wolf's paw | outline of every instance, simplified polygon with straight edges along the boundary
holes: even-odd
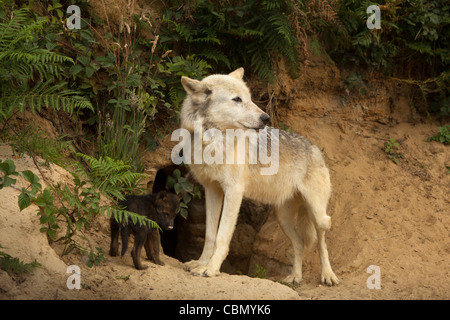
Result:
[[[184,268],[186,271],[190,271],[202,265],[197,261],[199,260],[192,260],[184,263]]]
[[[282,282],[286,282],[285,283],[297,285],[301,283],[302,279],[302,276],[293,273],[291,274],[282,280]]]
[[[211,277],[219,275],[219,270],[205,266],[200,265],[200,266],[197,267],[193,269],[191,269],[191,274],[195,275],[196,276],[200,276]]]
[[[323,272],[321,278],[321,282],[326,285],[331,286],[339,284],[339,280],[334,273],[331,270],[327,272]]]

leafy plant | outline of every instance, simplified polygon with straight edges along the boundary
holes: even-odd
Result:
[[[28,107],[32,112],[40,111],[43,106],[72,113],[76,109],[92,109],[91,102],[76,91],[67,88],[67,82],[60,78],[64,73],[66,63],[74,63],[71,58],[41,47],[36,40],[37,35],[42,34],[44,29],[49,23],[48,19],[39,17],[35,20],[30,10],[25,8],[9,12],[0,9],[0,119],[7,119],[17,110],[22,112]]]
[[[384,147],[385,147],[384,151],[388,157],[390,159],[396,164],[398,164],[398,158],[404,158],[403,154],[399,153],[398,150],[398,149],[400,145],[395,139],[391,137],[389,140],[385,142]]]
[[[170,190],[173,188],[176,193],[184,195],[180,204],[180,210],[179,212],[182,217],[186,219],[188,214],[188,205],[191,200],[196,198],[201,199],[201,193],[197,185],[195,185],[190,182],[185,178],[181,176],[181,173],[179,169],[175,169],[172,174],[172,176],[168,176],[166,183],[166,189]]]
[[[360,95],[365,95],[367,88],[363,75],[359,73],[353,73],[349,75],[345,81],[347,85],[350,90],[354,90]]]
[[[37,213],[42,226],[40,231],[46,233],[51,240],[64,242],[65,246],[62,254],[67,254],[76,247],[83,252],[88,252],[73,239],[74,235],[90,227],[90,221],[97,215],[106,213],[115,217],[119,221],[131,218],[134,223],[146,224],[152,227],[159,228],[155,222],[147,218],[114,205],[100,205],[101,194],[113,199],[115,195],[124,200],[124,196],[119,191],[127,185],[133,183],[135,179],[140,178],[141,174],[129,173],[127,167],[112,161],[103,162],[88,156],[84,156],[85,159],[90,160],[94,167],[93,181],[89,183],[74,174],[73,186],[59,183],[42,189],[39,177],[29,170],[25,170],[20,173],[29,184],[26,188],[19,189],[21,193],[18,198],[20,212],[34,203],[39,209]],[[11,186],[17,181],[9,176],[19,176],[14,163],[11,159],[0,163],[0,169],[3,173],[0,187]],[[92,248],[89,257],[93,264],[102,260],[102,252],[98,250],[95,254]],[[57,232],[61,224],[60,217],[66,222],[66,234],[57,240]]]
[[[112,200],[123,200],[124,198],[123,193],[133,190],[137,187],[139,180],[146,177],[145,174],[129,171],[132,169],[131,165],[126,164],[121,160],[115,160],[109,157],[99,157],[98,159],[81,153],[75,154],[89,164],[89,170],[85,170],[81,167],[79,167],[78,172],[80,173],[92,183],[92,187],[98,190]]]
[[[382,1],[375,3],[365,0],[344,0],[335,2],[335,9],[346,32],[342,32],[340,27],[329,25],[321,35],[322,41],[327,44],[327,51],[333,59],[341,64],[348,63],[360,65],[371,70],[381,71],[386,75],[392,76],[395,80],[412,85],[418,88],[424,98],[425,108],[428,113],[428,102],[432,100],[431,110],[443,115],[450,115],[450,104],[448,99],[450,95],[449,87],[450,75],[448,71],[450,60],[450,52],[448,44],[450,40],[450,7],[445,1],[433,0],[429,1],[417,0],[405,0],[401,4],[397,1]],[[381,30],[367,28],[366,23],[368,16],[366,12],[367,6],[377,4],[382,11]]]
[[[61,136],[56,139],[50,139],[46,133],[38,127],[32,124],[30,124],[23,130],[11,135],[7,136],[6,139],[11,146],[14,153],[21,157],[27,152],[36,162],[36,156],[42,157],[45,161],[45,164],[54,163],[65,168],[69,163],[66,159],[73,150],[72,141],[68,140],[65,140],[66,136]]]
[[[35,260],[30,263],[25,263],[19,259],[8,254],[0,250],[0,269],[1,269],[7,272],[9,276],[16,275],[21,277],[24,273],[28,273],[37,268],[42,265]],[[0,244],[0,249],[3,248]]]
[[[255,270],[250,276],[250,277],[263,279],[265,278],[266,270],[263,266],[256,264],[255,265]]]
[[[91,250],[88,255],[88,259],[87,264],[90,268],[94,266],[94,265],[98,266],[99,265],[105,260],[104,255],[104,253],[102,249],[98,247],[96,247],[96,253],[95,253]]]
[[[428,141],[437,141],[446,145],[450,144],[450,125],[447,125],[443,127],[438,127],[439,131],[440,132],[436,135],[429,138],[428,137]]]
[[[164,13],[163,18],[164,26],[162,30],[161,41],[168,49],[175,46],[186,48],[187,54],[205,59],[215,70],[229,70],[241,66],[249,67],[265,82],[275,82],[275,71],[274,62],[279,56],[283,56],[287,59],[292,76],[298,76],[299,59],[298,54],[299,42],[294,32],[293,23],[299,23],[294,18],[300,3],[295,1],[275,0],[270,1],[250,0],[228,3],[225,7],[222,3],[206,0],[202,0],[191,3],[186,3],[179,1],[172,1],[170,6]]]
[[[129,280],[131,276],[130,275],[129,273],[128,275],[124,276],[126,275],[120,275],[116,276],[116,279],[120,280],[124,280],[125,281]]]
[[[15,165],[13,161],[8,159],[9,160],[2,161],[0,158],[0,170],[3,172],[4,176],[0,178],[0,190],[4,187],[10,186],[15,183],[16,183],[16,179],[10,177],[11,175],[16,176],[18,176],[18,172],[16,170]]]

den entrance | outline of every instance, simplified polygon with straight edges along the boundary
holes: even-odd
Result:
[[[171,165],[158,170],[153,183],[152,192],[156,193],[162,190],[166,190],[171,192],[175,192],[168,180],[173,179],[175,170],[179,170],[184,178],[191,183],[197,185],[201,192],[201,199],[196,199],[192,198],[187,205],[188,206],[186,219],[178,214],[175,220],[173,229],[169,231],[165,231],[161,232],[161,243],[164,253],[182,262],[186,262],[200,257],[203,249],[205,233],[205,216],[204,193],[202,188],[189,176],[188,171],[184,166]],[[237,224],[230,246],[230,250],[228,256],[222,265],[221,272],[225,272],[231,274],[248,274],[252,268],[251,263],[252,252],[253,243],[258,232],[266,220],[269,212],[268,207],[256,204],[250,201],[244,200],[241,206],[240,212]]]

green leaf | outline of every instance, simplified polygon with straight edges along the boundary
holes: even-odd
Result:
[[[31,199],[29,195],[30,194],[23,192],[25,193],[21,193],[18,198],[18,202],[20,211],[21,211],[26,208],[31,204]]]
[[[69,73],[73,76],[77,74],[81,71],[82,71],[83,67],[81,65],[77,64],[75,65],[74,65],[69,69]]]
[[[190,202],[192,198],[191,197],[189,193],[185,193],[183,197],[183,202],[186,204]]]
[[[47,232],[48,236],[52,239],[55,239],[57,234],[56,235],[56,231],[52,229],[48,229]]]
[[[186,209],[189,207],[183,202],[180,203],[180,208],[185,208]]]
[[[76,221],[76,228],[77,230],[81,230],[83,222],[80,218],[79,220]]]
[[[174,186],[174,189],[177,194],[183,191],[183,189],[180,183],[176,183]]]
[[[87,77],[91,77],[95,71],[95,69],[90,66],[87,66],[85,71],[86,73],[86,75]]]
[[[185,180],[185,181],[180,182],[180,184],[183,190],[187,192],[191,192],[193,191],[193,187],[192,183],[189,183],[191,182]]]
[[[16,170],[16,167],[13,161],[9,159],[3,162],[2,163],[0,159],[0,170],[4,172],[7,175],[16,175],[17,177],[18,173],[14,170]]]
[[[187,219],[188,211],[184,208],[180,208],[180,215],[185,219]]]
[[[80,56],[76,59],[82,64],[85,66],[89,66],[90,62],[90,59],[88,57],[84,56]]]
[[[180,176],[181,178],[181,173],[179,169],[175,169],[173,172],[173,177],[177,180],[179,180]]]
[[[176,182],[175,178],[171,177],[173,176],[168,176],[166,182],[166,186],[168,190],[172,189],[174,186]]]
[[[28,170],[26,170],[22,172],[22,174],[26,181],[30,182],[31,184],[35,184],[39,181],[39,177],[35,175],[32,171]]]
[[[4,187],[9,186],[15,183],[16,181],[16,179],[13,179],[7,176],[6,175],[3,179],[3,183],[0,183],[0,189]],[[0,182],[1,180],[3,178],[0,178]]]

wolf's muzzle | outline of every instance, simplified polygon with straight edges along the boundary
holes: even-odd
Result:
[[[268,124],[270,120],[270,116],[267,114],[265,113],[261,115],[260,118],[261,122],[265,125],[267,125]]]

